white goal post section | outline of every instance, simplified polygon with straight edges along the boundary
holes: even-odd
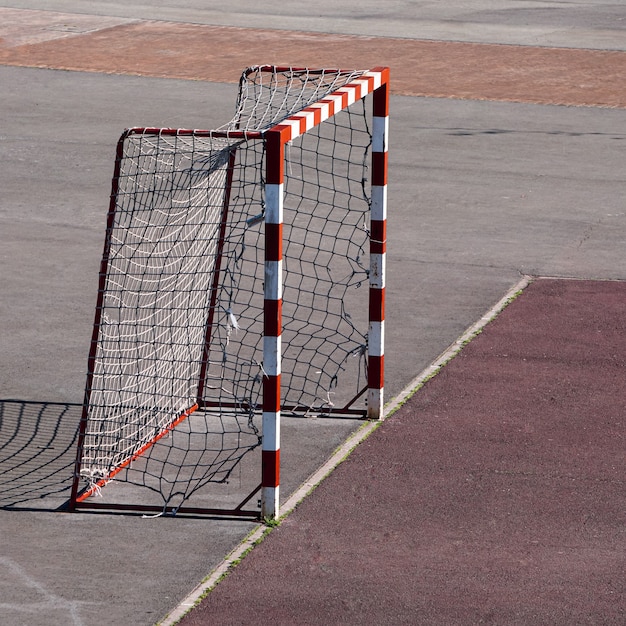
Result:
[[[345,415],[381,419],[383,407],[387,160],[389,106],[388,67],[359,71],[254,66],[243,73],[235,118],[226,126],[215,131],[149,128],[128,129],[119,140],[100,278],[70,508],[152,510],[151,505],[98,503],[91,497],[116,476],[160,494],[161,512],[220,513],[214,508],[184,508],[188,497],[210,482],[223,483],[247,452],[261,445],[261,517],[274,518],[279,514],[281,413]],[[252,515],[242,507],[257,489],[239,506],[222,512],[232,515]],[[365,301],[353,300],[362,282],[368,286]],[[344,376],[353,381],[348,393],[338,383]]]

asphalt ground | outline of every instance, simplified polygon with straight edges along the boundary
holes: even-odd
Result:
[[[504,3],[470,3],[480,11],[436,16],[423,2],[378,17],[378,31],[359,9],[328,7],[329,21],[306,9],[286,22],[273,19],[271,2],[242,28],[234,13],[208,12],[201,6],[137,8],[94,2],[82,5],[80,15],[71,3],[14,3],[0,10],[1,149],[0,386],[4,426],[18,424],[26,476],[49,476],[22,484],[21,502],[12,479],[2,481],[0,596],[2,619],[9,624],[151,624],[173,611],[208,573],[223,566],[223,559],[256,525],[242,521],[177,519],[145,520],[131,516],[58,514],[52,511],[64,497],[71,465],[74,406],[80,402],[115,141],[123,127],[137,125],[214,127],[230,118],[241,65],[269,61],[297,63],[391,65],[393,83],[390,170],[389,272],[387,328],[387,398],[395,397],[524,275],[625,280],[624,145],[625,134],[623,18],[619,4],[587,2],[570,8],[542,2],[542,10],[504,9]],[[283,482],[286,499],[359,425],[312,423],[285,427]],[[623,535],[606,531],[619,517],[621,477],[607,483],[616,508],[601,507],[598,523],[608,542],[584,544],[591,550],[603,548],[608,568],[598,572],[596,590],[616,610],[623,609],[623,588],[606,583],[611,572],[623,579]],[[582,542],[555,568],[565,590],[576,589],[566,569],[587,553]],[[536,616],[600,620],[600,609],[567,609],[562,601],[560,612],[538,612]],[[583,384],[592,362],[581,368],[580,389],[611,404],[620,394],[599,394]],[[594,291],[577,300],[597,305],[593,320],[610,313]],[[483,598],[470,584],[455,610],[472,606]],[[534,623],[528,608],[493,623]],[[554,482],[554,500],[569,512],[564,483]],[[551,518],[556,539],[563,524],[580,521],[572,510],[572,518]],[[397,506],[419,506],[408,485]],[[493,42],[560,45],[559,49],[498,45]],[[355,522],[368,520],[368,507],[350,508]],[[345,596],[358,605],[366,595],[346,588]],[[478,507],[473,512],[477,527],[488,522]],[[42,464],[41,448],[60,450]],[[370,543],[384,557],[384,541]],[[427,539],[435,553],[439,542],[433,534]],[[532,313],[525,320],[532,330],[537,326]],[[323,607],[310,596],[318,618]],[[195,17],[177,25],[175,15]],[[269,535],[282,532],[295,514]],[[301,566],[315,558],[303,552]],[[341,617],[326,615],[326,621],[341,623]],[[443,551],[432,557],[442,562],[448,558]],[[376,441],[381,428],[362,445]],[[541,466],[546,454],[530,460]],[[519,372],[511,377],[518,390]]]
[[[267,623],[308,625],[337,624],[623,624],[626,619],[625,573],[626,516],[624,418],[626,411],[626,324],[623,317],[626,283],[538,279],[532,284],[363,443],[180,622],[184,625]]]

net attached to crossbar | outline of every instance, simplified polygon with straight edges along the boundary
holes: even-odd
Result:
[[[176,508],[208,483],[226,483],[244,456],[261,444],[259,417],[263,377],[264,185],[265,149],[263,131],[357,78],[359,72],[315,71],[255,67],[242,74],[235,118],[218,132],[165,129],[132,129],[120,139],[100,282],[79,453],[80,474],[85,483],[84,498],[114,476],[157,493],[163,508]],[[285,159],[283,254],[284,260],[281,406],[287,414],[362,414],[366,381],[369,215],[370,201],[367,180],[371,143],[367,106],[363,99],[288,144]]]

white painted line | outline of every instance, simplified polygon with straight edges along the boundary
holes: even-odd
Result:
[[[244,539],[211,573],[207,578],[203,581],[170,613],[165,617],[162,621],[158,622],[158,626],[174,626],[190,610],[199,602],[206,593],[208,593],[231,568],[236,563],[240,560],[247,551],[253,547],[263,536],[268,529],[264,526],[259,526]]]

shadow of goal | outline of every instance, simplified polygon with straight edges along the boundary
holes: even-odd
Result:
[[[0,508],[7,510],[56,510],[66,503],[72,485],[77,435],[82,409],[80,404],[72,403],[27,401],[3,398],[0,402]]]

